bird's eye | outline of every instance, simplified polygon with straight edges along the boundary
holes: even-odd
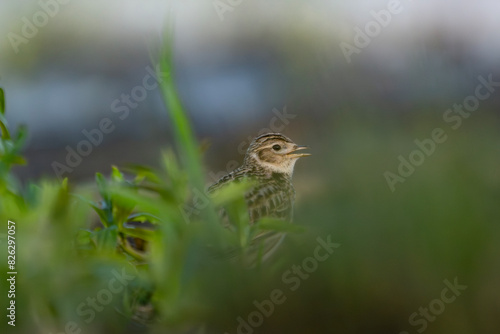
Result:
[[[276,144],[275,146],[274,144],[273,148],[272,146],[273,150],[277,151],[281,150],[281,146]]]

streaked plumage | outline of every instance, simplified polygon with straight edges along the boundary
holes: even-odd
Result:
[[[250,179],[255,185],[244,195],[248,207],[250,224],[252,224],[264,217],[276,218],[289,222],[293,221],[293,208],[295,197],[295,191],[291,181],[295,162],[301,157],[310,155],[305,153],[301,154],[294,152],[306,148],[297,145],[287,137],[278,133],[271,133],[257,137],[249,146],[242,166],[223,177],[207,190],[212,193],[232,182],[238,182],[244,179]],[[272,232],[266,232],[256,236],[252,242],[251,251],[263,260],[267,259],[279,245],[284,237],[284,233]]]
[[[305,153],[295,153],[305,147],[295,145],[289,138],[277,133],[271,133],[257,137],[248,149],[242,166],[223,177],[207,189],[211,194],[233,182],[238,182],[246,178],[253,180],[253,187],[244,195],[248,208],[249,220],[252,225],[264,217],[277,218],[291,223],[293,219],[293,208],[295,197],[295,191],[291,181],[295,162],[301,157],[310,155]],[[245,257],[246,264],[253,265],[259,260],[263,261],[269,257],[279,245],[284,237],[284,233],[271,231],[259,234],[255,236]],[[142,304],[134,305],[134,321],[143,324],[150,322],[154,317],[154,308],[152,303],[149,301]],[[142,239],[129,237],[122,240],[122,247],[130,250],[131,254],[135,254],[139,257],[146,250],[145,243]],[[126,227],[145,228],[156,228],[149,223],[130,221],[126,223]],[[224,258],[234,258],[237,251],[233,250],[224,254]],[[224,209],[222,215],[227,219]],[[230,225],[229,220],[226,225]]]

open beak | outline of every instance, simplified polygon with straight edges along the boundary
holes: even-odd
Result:
[[[311,156],[311,154],[309,153],[294,153],[300,150],[309,149],[309,147],[307,146],[295,146],[294,150],[289,153],[288,155],[294,157],[298,158],[303,157]]]

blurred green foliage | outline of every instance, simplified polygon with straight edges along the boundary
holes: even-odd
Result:
[[[17,183],[11,171],[13,165],[24,163],[21,153],[26,133],[25,128],[20,128],[15,139],[10,135],[4,115],[2,90],[0,177],[1,186],[0,217],[5,222],[10,219],[16,222],[18,287],[16,297],[18,319],[16,331],[44,332],[83,331],[113,332],[137,329],[146,330],[145,324],[153,318],[152,328],[202,328],[210,308],[201,301],[206,287],[204,273],[211,270],[211,266],[248,270],[244,259],[251,240],[258,231],[284,228],[278,222],[268,221],[250,227],[243,194],[248,184],[244,183],[221,191],[214,200],[218,205],[227,207],[236,224],[231,231],[223,228],[211,200],[205,192],[200,151],[178,97],[172,79],[167,79],[162,86],[167,106],[175,126],[181,165],[174,151],[168,150],[162,155],[162,168],[158,170],[145,166],[130,166],[123,172],[113,165],[109,178],[99,173],[95,174],[96,192],[70,184],[66,178],[61,184],[50,179],[22,187]],[[140,252],[128,242],[137,238],[146,242],[148,252]],[[202,205],[193,199],[193,190],[206,196]],[[123,289],[115,288],[117,273],[122,273]],[[163,73],[171,73],[171,64],[165,61],[161,64]],[[187,216],[183,209],[187,206],[195,207],[196,214]],[[231,253],[242,261],[226,261],[226,253]],[[163,54],[163,59],[171,59],[168,54]],[[2,323],[2,328],[15,329]]]
[[[161,156],[162,168],[154,169],[146,166],[112,167],[109,177],[96,174],[96,191],[64,181],[45,180],[21,187],[11,172],[13,166],[24,163],[21,152],[27,131],[21,127],[14,136],[9,133],[5,117],[3,90],[0,95],[0,124],[2,131],[0,146],[0,220],[4,227],[8,219],[16,221],[17,281],[16,301],[18,318],[16,329],[0,322],[0,331],[20,333],[60,333],[72,328],[82,332],[113,333],[129,332],[174,333],[237,333],[241,318],[245,321],[278,288],[286,298],[253,331],[257,333],[386,333],[415,332],[422,327],[411,325],[408,317],[441,296],[445,280],[453,281],[455,277],[468,288],[436,318],[427,322],[426,333],[499,333],[498,312],[500,308],[500,233],[499,218],[500,184],[497,119],[472,118],[460,129],[448,132],[449,138],[392,193],[384,177],[384,172],[397,170],[399,154],[408,156],[415,148],[414,139],[429,137],[429,130],[443,123],[435,114],[425,112],[409,120],[385,119],[367,115],[345,116],[341,126],[331,133],[319,133],[323,139],[314,145],[316,154],[303,176],[308,180],[309,195],[301,198],[296,214],[296,225],[306,233],[291,234],[271,261],[249,269],[243,261],[221,261],[215,256],[235,248],[240,250],[240,260],[258,228],[281,230],[283,226],[271,221],[249,227],[241,194],[245,185],[228,190],[212,201],[219,205],[230,205],[237,223],[234,231],[222,228],[211,200],[187,220],[182,208],[193,204],[194,188],[203,193],[203,171],[199,148],[177,95],[172,75],[162,88],[176,133],[177,153],[167,149]],[[300,275],[294,269],[313,256],[318,244],[318,238],[329,239],[341,245],[312,272]],[[148,240],[149,254],[139,254],[125,242],[128,238]],[[138,310],[150,310],[152,304],[155,319],[146,326],[136,319]],[[171,57],[165,56],[161,71],[172,73]],[[156,229],[136,228],[130,221],[152,224]],[[1,258],[6,259],[5,235],[1,240]],[[1,260],[0,271],[7,273],[7,261]]]

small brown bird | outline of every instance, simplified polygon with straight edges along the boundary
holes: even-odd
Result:
[[[293,208],[295,197],[295,191],[291,181],[296,161],[302,157],[310,156],[310,154],[297,152],[309,147],[297,145],[287,137],[278,133],[269,133],[257,137],[249,146],[242,166],[223,177],[208,189],[210,194],[232,182],[236,182],[246,179],[254,182],[254,186],[244,195],[248,207],[250,224],[256,223],[260,218],[267,217],[280,219],[289,222],[293,221]],[[258,251],[257,257],[264,261],[274,252],[284,238],[284,233],[271,231],[260,234],[252,241],[251,250]]]
[[[218,182],[209,187],[208,192],[213,193],[233,182],[237,182],[247,179],[254,182],[252,188],[244,195],[248,208],[250,224],[254,224],[263,217],[277,218],[291,223],[293,219],[293,208],[295,197],[295,191],[291,181],[296,160],[311,154],[297,152],[309,147],[297,145],[287,137],[278,133],[270,133],[258,137],[251,143],[248,149],[242,166],[221,178]],[[271,231],[259,234],[252,241],[248,251],[245,255],[245,260],[249,265],[253,265],[260,261],[266,260],[278,247],[284,237],[284,233]],[[152,302],[135,305],[133,318],[137,323],[146,324],[154,318],[154,308]],[[139,255],[146,250],[145,242],[138,238],[128,238],[122,243],[128,247],[129,251]],[[146,228],[146,226],[154,228],[154,225],[131,221],[127,223],[127,227]],[[234,258],[233,252],[229,252],[223,257]]]
[[[208,188],[208,193],[213,193],[231,183],[246,179],[254,183],[252,188],[246,192],[245,197],[249,215],[249,223],[253,224],[265,217],[274,218],[289,222],[293,222],[293,208],[295,197],[295,191],[291,181],[295,164],[299,158],[309,156],[310,154],[297,152],[309,147],[297,145],[287,137],[278,133],[269,133],[257,137],[249,146],[242,166],[226,175]],[[246,259],[248,263],[254,264],[259,260],[264,261],[277,249],[284,237],[284,233],[269,231],[257,234],[252,241]],[[128,238],[122,244],[131,252],[141,259],[141,254],[145,252],[147,248],[146,242],[138,238]],[[123,226],[130,228],[151,229],[156,227],[149,223],[129,221]],[[221,212],[222,218],[228,228],[231,225],[224,208]],[[232,251],[223,256],[230,258],[234,256]]]

